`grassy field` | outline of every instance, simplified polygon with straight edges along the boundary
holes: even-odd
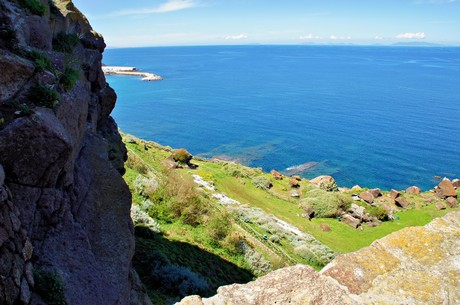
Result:
[[[124,177],[130,187],[133,197],[133,204],[137,206],[143,222],[149,217],[147,229],[144,224],[136,226],[136,252],[133,263],[156,304],[172,304],[178,297],[190,294],[213,295],[219,286],[239,282],[243,283],[277,268],[298,263],[309,264],[319,270],[333,258],[334,254],[352,252],[367,246],[378,239],[406,227],[425,225],[433,219],[460,208],[440,210],[419,195],[401,194],[412,203],[409,209],[398,209],[396,220],[386,221],[375,227],[362,226],[361,230],[355,229],[335,218],[314,218],[310,220],[303,217],[306,207],[303,203],[313,198],[321,205],[328,205],[331,201],[346,198],[344,205],[352,204],[351,191],[339,192],[327,192],[302,179],[298,188],[294,188],[289,184],[291,177],[285,177],[281,180],[274,179],[271,174],[230,162],[212,160],[192,159],[197,168],[192,169],[185,165],[171,170],[173,149],[125,135],[123,135],[129,156]],[[223,194],[242,203],[228,207],[218,204],[212,196],[216,194]],[[212,191],[197,187],[192,176],[196,174],[216,188]],[[288,229],[279,226],[279,219],[306,233],[300,237]],[[377,209],[362,202],[356,202],[370,212]],[[326,232],[320,227],[325,223],[331,230]],[[299,198],[291,197],[292,191],[298,192]],[[270,188],[262,187],[267,182],[272,183]]]
[[[249,178],[236,178],[230,175],[223,170],[222,162],[212,162],[201,160],[193,162],[199,165],[196,173],[201,176],[213,181],[218,190],[243,203],[260,208],[312,235],[320,241],[335,251],[341,253],[345,253],[355,251],[369,245],[374,241],[400,229],[411,226],[423,226],[435,218],[457,209],[437,210],[433,204],[425,206],[420,205],[407,210],[402,210],[397,213],[399,219],[382,223],[382,225],[372,228],[364,226],[362,231],[353,228],[344,223],[331,218],[314,218],[310,221],[300,216],[303,212],[295,199],[289,198],[287,180],[272,180],[274,186],[270,192],[259,189],[252,185]],[[320,224],[330,225],[331,231],[325,232],[321,230]],[[308,183],[302,182],[301,187],[297,192],[301,193],[305,189],[309,189]],[[269,174],[264,174],[269,178]]]

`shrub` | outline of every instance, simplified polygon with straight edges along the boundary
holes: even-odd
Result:
[[[37,15],[42,16],[45,14],[45,7],[41,4],[39,0],[17,0],[18,3],[25,9],[30,13]]]
[[[256,186],[257,188],[264,189],[269,188],[270,184],[271,184],[270,180],[266,177],[261,175],[262,176],[257,176],[252,179],[251,180],[252,184]]]
[[[265,259],[262,255],[254,251],[250,246],[245,243],[244,242],[243,247],[243,248],[245,260],[250,266],[254,274],[258,276],[265,274],[272,270],[270,262]]]
[[[74,48],[80,41],[80,40],[77,35],[73,34],[59,33],[53,40],[53,50],[59,52],[68,53],[72,53]]]
[[[134,186],[137,192],[141,195],[147,197],[152,196],[157,189],[159,185],[158,181],[154,178],[147,178],[141,175],[138,175],[134,183]]]
[[[64,73],[61,75],[60,82],[63,86],[66,91],[70,91],[78,80],[80,76],[80,72],[70,67],[66,67]]]
[[[245,243],[245,237],[238,232],[232,232],[232,233],[228,235],[224,241],[224,246],[232,253],[237,254],[241,254],[244,252],[243,245],[244,241]]]
[[[174,265],[167,265],[152,269],[152,280],[157,283],[157,284],[162,291],[172,295],[183,297],[194,294],[202,295],[208,292],[209,288],[209,283],[205,278],[186,267]]]
[[[55,90],[50,87],[45,86],[41,85],[36,85],[31,87],[28,94],[29,98],[30,99],[34,101],[43,106],[53,109],[59,101],[60,97],[59,93]]]
[[[180,149],[178,149],[173,152],[172,157],[174,161],[179,162],[185,164],[189,164],[191,160],[193,157],[186,149],[182,148]]]
[[[218,241],[224,240],[227,236],[228,235],[232,225],[230,219],[229,215],[227,213],[224,213],[213,216],[207,224],[207,228],[209,236],[215,240]]]
[[[325,218],[331,217],[335,217],[340,214],[341,211],[348,209],[351,204],[352,199],[345,195],[340,193],[334,193],[319,189],[315,189],[307,193],[308,197],[303,199],[300,201],[301,207],[305,210],[312,209],[316,217]]]
[[[378,219],[383,221],[388,220],[388,211],[384,208],[381,206],[377,206],[379,207],[371,208],[367,208],[369,215],[372,216],[376,217]]]
[[[34,65],[37,72],[42,72],[46,70],[51,70],[53,69],[51,61],[48,56],[47,56],[40,52],[34,50],[28,53],[28,57],[32,60],[34,61]]]
[[[133,221],[133,223],[137,226],[141,226],[146,228],[153,232],[158,233],[160,233],[160,228],[159,224],[138,206],[136,205],[132,205],[131,208],[131,217]]]
[[[68,303],[65,301],[64,290],[64,286],[60,277],[56,272],[49,272],[38,269],[33,271],[33,275],[35,283],[34,290],[37,294],[41,296],[45,302],[49,305],[65,305]]]
[[[316,245],[302,245],[296,248],[295,247],[294,252],[302,258],[306,260],[309,265],[313,265],[315,266],[322,267],[324,266],[331,261],[334,257],[333,253],[322,252],[317,250],[315,246]]]

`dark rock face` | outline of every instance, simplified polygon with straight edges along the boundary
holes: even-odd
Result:
[[[131,260],[134,250],[134,233],[130,217],[131,195],[120,174],[124,172],[126,152],[115,122],[109,115],[115,106],[116,94],[107,83],[101,69],[102,52],[105,46],[102,37],[93,30],[86,19],[69,0],[54,0],[56,8],[50,9],[48,1],[39,1],[46,7],[44,16],[32,15],[14,1],[0,0],[0,29],[8,29],[9,37],[0,35],[0,118],[3,122],[0,126],[0,305],[37,303],[40,298],[36,293],[32,270],[38,269],[58,275],[64,287],[64,296],[68,304],[150,304],[149,298],[142,292],[142,285],[131,267]],[[29,94],[32,86],[43,86],[56,91],[59,95],[56,106],[38,102],[43,97]],[[67,54],[53,49],[53,42],[60,34],[78,38]],[[64,88],[58,80],[67,66],[79,72],[72,88]],[[30,51],[38,52],[50,60],[53,69],[45,67],[45,71],[37,71]],[[21,112],[14,108],[19,103],[27,106],[27,111]]]

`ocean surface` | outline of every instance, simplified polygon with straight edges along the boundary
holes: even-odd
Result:
[[[144,82],[138,77],[108,76],[107,80],[119,96],[113,115],[123,132],[177,148],[184,147],[193,154],[207,157],[220,156],[269,171],[273,169],[289,174],[295,173],[310,178],[320,175],[332,175],[339,185],[404,189],[415,184],[426,190],[439,183],[434,176],[460,177],[460,48],[441,47],[305,46],[221,46],[106,49],[103,63],[110,65],[134,66],[144,71],[161,75],[165,80],[158,82]]]

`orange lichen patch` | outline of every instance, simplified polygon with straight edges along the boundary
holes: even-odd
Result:
[[[348,287],[349,291],[355,294],[359,294],[367,291],[371,286],[374,279],[379,276],[387,273],[399,267],[401,262],[393,255],[377,244],[375,246],[363,249],[358,252],[342,255],[336,258],[336,264],[327,269],[322,273],[334,278],[341,284]]]
[[[399,234],[392,234],[385,239],[389,247],[399,249],[409,256],[415,259],[420,263],[426,265],[432,265],[447,257],[446,251],[442,248],[442,243],[445,237],[440,233],[434,232],[429,230],[424,227],[414,227],[399,232]]]
[[[442,281],[439,274],[435,275],[431,274],[427,269],[423,268],[417,270],[413,270],[401,269],[396,272],[390,273],[379,278],[378,285],[373,287],[365,294],[360,296],[364,300],[370,296],[374,297],[379,296],[380,301],[385,302],[386,297],[390,300],[388,304],[395,304],[395,301],[398,300],[397,304],[405,304],[409,300],[415,301],[415,304],[442,304],[443,296],[443,292],[441,284]],[[374,305],[376,302],[372,302]]]

